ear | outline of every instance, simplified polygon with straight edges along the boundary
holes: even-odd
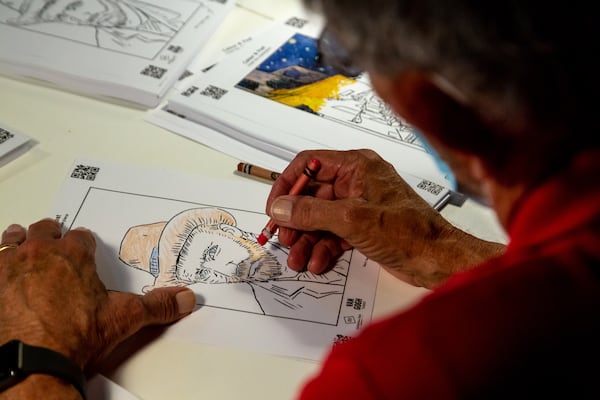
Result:
[[[224,223],[220,223],[218,226],[219,229],[234,236],[240,237],[244,236],[241,230],[237,227],[229,224]]]
[[[490,141],[492,131],[481,119],[475,109],[471,107],[462,95],[446,81],[420,71],[407,71],[392,79],[387,79],[370,76],[373,86],[383,100],[389,104],[395,112],[426,135],[427,139],[431,142],[438,142],[456,150],[468,153],[481,154],[489,151]]]

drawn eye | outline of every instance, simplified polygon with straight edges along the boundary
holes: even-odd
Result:
[[[66,7],[64,8],[68,11],[73,11],[80,7],[82,5],[82,1],[76,1],[70,4]]]
[[[203,258],[205,260],[214,261],[216,257],[219,253],[219,246],[217,245],[211,245],[204,251]]]
[[[210,274],[211,274],[211,270],[206,268],[201,268],[203,269],[200,269],[196,272],[197,280],[207,280]]]

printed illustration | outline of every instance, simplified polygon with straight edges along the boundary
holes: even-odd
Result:
[[[0,0],[0,23],[6,24],[42,34],[101,48],[149,58],[153,58],[182,27],[191,15],[200,11],[208,13],[209,9],[201,3],[178,0],[163,1],[151,0]]]
[[[345,75],[332,66],[324,64],[319,54],[318,39],[297,33],[238,83],[236,87],[269,99],[334,121],[368,133],[382,137],[425,151],[428,151],[419,140],[413,129],[394,113],[374,92],[365,73],[354,76]]]
[[[115,292],[146,293],[154,288],[175,285],[184,286],[195,292],[197,308],[192,313],[163,331],[162,336],[184,342],[226,346],[277,355],[314,360],[322,359],[333,344],[354,335],[363,325],[371,321],[380,267],[358,251],[348,250],[330,272],[319,275],[304,272],[298,273],[287,268],[288,249],[280,245],[275,237],[262,247],[255,240],[269,219],[263,210],[269,187],[252,182],[213,178],[154,169],[81,159],[74,162],[49,214],[62,225],[65,232],[76,227],[89,227],[96,240],[95,259],[98,276],[107,289]]]
[[[316,275],[309,272],[295,272],[285,266],[287,250],[273,242],[266,248],[256,242],[256,234],[240,229],[233,214],[223,209],[211,207],[188,209],[177,214],[168,221],[155,222],[131,227],[124,236],[119,249],[119,257],[125,265],[145,271],[154,277],[154,284],[143,288],[145,292],[155,287],[196,285],[198,293],[206,293],[206,285],[220,287],[225,295],[234,292],[238,298],[242,295],[238,310],[272,316],[306,320],[323,323],[337,324],[338,315],[323,310],[339,310],[346,282],[349,265],[348,257],[341,259],[333,270],[321,275]],[[212,298],[207,298],[208,305],[226,307]]]

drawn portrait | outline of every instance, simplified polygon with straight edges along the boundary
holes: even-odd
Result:
[[[186,209],[168,220],[130,227],[124,236],[119,249],[119,259],[127,266],[145,271],[154,277],[154,284],[142,289],[148,291],[155,287],[170,286],[189,286],[199,293],[213,294],[223,300],[215,303],[224,308],[230,308],[267,315],[331,323],[335,323],[337,316],[322,311],[339,309],[345,287],[349,264],[348,258],[343,257],[331,271],[321,275],[316,275],[309,272],[296,272],[286,267],[287,250],[274,242],[265,247],[258,244],[256,234],[245,231],[239,228],[233,215],[224,209],[212,207]],[[223,301],[230,305],[225,307]]]
[[[140,0],[0,0],[0,22],[18,27],[102,48],[147,56],[161,47],[178,32],[192,12],[201,7],[200,3],[183,2],[179,0],[156,3],[151,0],[144,1]]]

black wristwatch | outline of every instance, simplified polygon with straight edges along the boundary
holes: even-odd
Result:
[[[84,374],[80,368],[71,360],[62,354],[46,348],[33,346],[28,345],[18,340],[13,340],[0,346],[0,393],[23,380],[29,375],[35,373],[48,374],[59,378],[73,385],[80,393],[83,399],[86,400],[86,379]]]

